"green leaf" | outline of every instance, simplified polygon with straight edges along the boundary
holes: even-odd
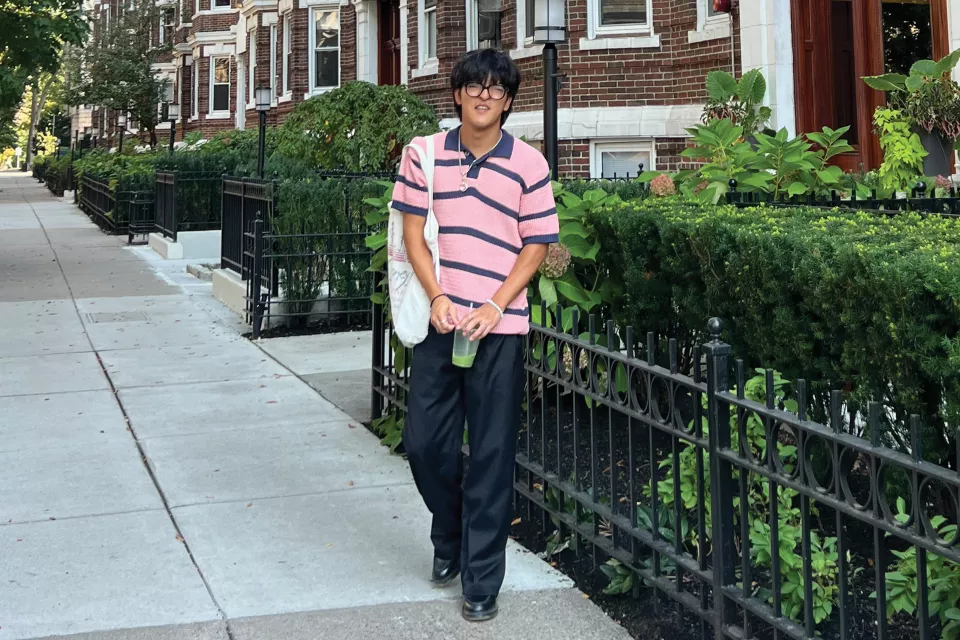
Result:
[[[554,283],[557,293],[561,295],[565,298],[579,305],[589,308],[594,305],[589,295],[578,285],[574,285],[557,279]]]
[[[937,63],[931,60],[917,60],[912,66],[910,70],[910,76],[919,75],[929,77],[938,75],[937,67]]]
[[[787,191],[790,196],[802,195],[807,192],[807,186],[800,182],[795,182],[790,184]]]
[[[922,88],[925,81],[923,77],[918,75],[912,75],[908,77],[905,83],[906,89],[910,91],[917,91]]]
[[[899,91],[904,90],[907,77],[901,74],[892,73],[876,76],[863,77],[864,82],[870,87],[876,90],[885,91]]]
[[[567,247],[572,257],[591,261],[595,259],[599,249],[599,242],[592,241],[573,235],[567,237],[564,243]]]
[[[935,70],[935,75],[940,76],[949,72],[955,67],[960,59],[960,49],[957,49],[946,56],[936,63]]]
[[[654,178],[658,177],[662,172],[658,171],[645,171],[636,178],[636,182],[643,183],[647,183],[651,182]]]
[[[385,232],[380,234],[373,235],[365,238],[365,243],[366,247],[372,250],[375,250],[379,249],[387,244],[387,240]]]
[[[837,183],[843,176],[843,172],[841,168],[836,166],[831,166],[816,172],[821,181],[829,185]]]
[[[738,86],[735,78],[727,72],[718,70],[708,73],[706,79],[706,87],[708,95],[712,100],[725,101],[736,95]]]
[[[561,225],[560,230],[560,241],[566,243],[566,238],[570,236],[574,236],[586,239],[590,237],[590,231],[585,228],[581,222],[577,221],[570,221]]]
[[[737,94],[741,101],[756,103],[760,103],[763,99],[766,92],[766,82],[761,72],[756,68],[745,73],[740,80],[737,89]]]
[[[944,611],[943,614],[946,619],[954,621],[960,621],[960,608],[951,608]]]
[[[545,276],[541,276],[539,280],[539,291],[542,298],[550,308],[556,305],[558,300],[557,295],[557,291],[553,280]]]

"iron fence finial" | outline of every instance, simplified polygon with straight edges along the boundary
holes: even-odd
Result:
[[[718,343],[720,340],[723,329],[723,322],[720,318],[714,317],[708,321],[708,331],[711,336],[711,342]]]

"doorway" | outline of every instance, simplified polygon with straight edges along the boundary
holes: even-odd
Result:
[[[400,13],[400,0],[378,0],[378,84],[383,85],[402,85],[401,66],[401,36]]]
[[[908,72],[915,60],[944,57],[949,51],[945,0],[792,0],[791,7],[793,31],[796,117],[798,133],[818,132],[825,126],[832,128],[851,127],[845,137],[855,150],[837,157],[835,162],[846,171],[867,171],[877,168],[882,161],[882,154],[873,127],[873,110],[885,103],[884,95],[867,87],[861,80],[862,76]]]

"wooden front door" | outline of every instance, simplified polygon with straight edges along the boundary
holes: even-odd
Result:
[[[836,128],[851,126],[846,138],[856,151],[837,157],[837,164],[847,171],[876,169],[882,161],[882,154],[873,127],[873,110],[885,103],[885,95],[871,89],[860,79],[864,76],[895,72],[905,73],[916,59],[931,58],[938,59],[949,52],[946,18],[946,0],[792,0],[796,120],[799,133],[818,131],[825,126]]]
[[[378,81],[379,85],[398,85],[402,84],[401,67],[401,51],[400,0],[379,0],[378,31],[379,48]]]

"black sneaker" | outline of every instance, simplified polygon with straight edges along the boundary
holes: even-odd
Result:
[[[477,598],[465,596],[462,607],[462,615],[465,620],[472,622],[480,622],[493,619],[498,614],[497,596],[492,596]]]
[[[441,587],[448,586],[460,573],[460,568],[459,559],[449,560],[444,560],[436,557],[434,558],[431,582],[434,586]]]

